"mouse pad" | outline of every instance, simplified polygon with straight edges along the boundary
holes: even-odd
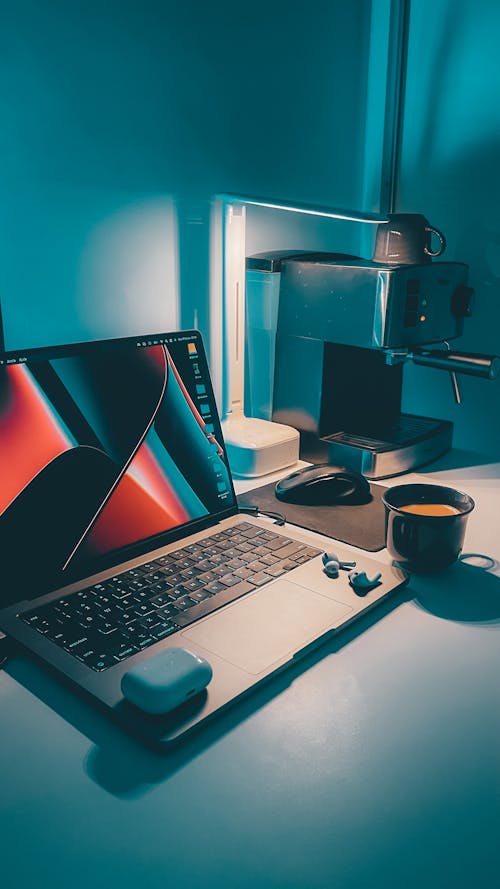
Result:
[[[371,485],[372,502],[361,505],[310,506],[285,503],[274,497],[275,482],[253,489],[238,496],[238,504],[258,506],[260,510],[266,510],[282,513],[288,522],[329,536],[337,540],[371,552],[382,550],[385,546],[385,509],[381,499],[386,487],[379,485]]]

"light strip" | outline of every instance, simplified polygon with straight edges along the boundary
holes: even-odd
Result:
[[[276,200],[222,193],[215,196],[226,204],[249,206],[258,206],[270,209],[275,209],[316,216],[370,224],[381,224],[390,222],[388,215],[355,211],[289,202],[284,200]]]

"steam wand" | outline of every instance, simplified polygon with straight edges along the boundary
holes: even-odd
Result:
[[[456,372],[454,370],[450,371],[450,376],[455,402],[458,406],[462,404],[462,397],[460,388]],[[450,352],[451,348],[448,341],[444,341],[444,347]]]
[[[461,395],[456,377],[457,372],[489,380],[495,380],[500,370],[500,356],[487,354],[450,351],[449,343],[445,342],[446,349],[431,349],[423,348],[412,351],[404,350],[389,350],[386,354],[386,364],[393,365],[409,360],[418,365],[448,371],[451,375],[455,399],[458,404],[462,403]]]

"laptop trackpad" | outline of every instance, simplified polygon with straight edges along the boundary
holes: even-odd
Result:
[[[182,633],[183,637],[252,674],[260,674],[287,655],[291,656],[330,628],[334,628],[343,616],[352,610],[350,606],[331,599],[286,580],[278,580],[271,585],[239,601],[197,624],[192,625]]]

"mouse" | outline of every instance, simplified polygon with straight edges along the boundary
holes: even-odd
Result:
[[[304,505],[360,505],[371,501],[370,485],[366,478],[360,474],[346,467],[324,463],[309,466],[294,472],[279,481],[276,485],[275,494],[278,499],[285,502]]]

